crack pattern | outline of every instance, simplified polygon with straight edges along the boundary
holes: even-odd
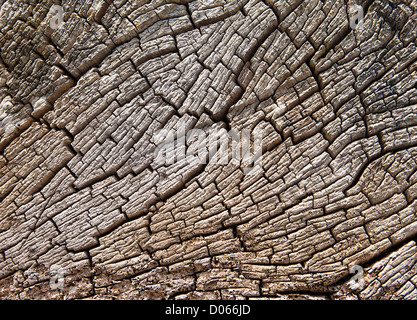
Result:
[[[16,299],[47,298],[188,299],[373,299],[415,299],[415,286],[417,169],[416,48],[417,9],[415,1],[363,1],[365,15],[362,29],[350,30],[348,12],[351,1],[303,0],[156,1],[63,0],[64,26],[55,31],[49,27],[51,1],[5,1],[0,10],[0,297]],[[221,165],[209,157],[207,163],[180,161],[165,163],[156,155],[158,131],[180,129],[186,134],[201,129],[206,143],[212,130],[263,130],[261,171],[246,176],[242,161],[230,158]],[[50,290],[50,266],[58,265],[65,270],[65,289]],[[353,264],[364,267],[364,286],[359,290],[350,288],[349,269]],[[187,142],[183,151],[192,150],[197,142]]]

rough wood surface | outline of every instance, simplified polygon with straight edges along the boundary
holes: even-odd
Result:
[[[0,3],[0,299],[80,298],[153,299],[408,299],[417,298],[417,4],[416,0],[382,0],[357,2],[364,10],[363,26],[351,29],[349,11],[354,2],[339,0],[76,0],[51,1],[11,0]],[[230,158],[226,163],[182,161],[166,164],[154,156],[158,144],[155,137],[161,129],[191,129],[263,130],[261,170],[247,176],[243,162]],[[51,289],[51,266],[59,266],[64,272],[64,288]],[[350,269],[354,265],[363,267],[362,287],[352,289]],[[63,6],[63,26],[50,28],[54,3]]]

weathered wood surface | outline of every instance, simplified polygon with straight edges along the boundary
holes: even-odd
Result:
[[[11,299],[45,298],[190,299],[355,299],[359,298],[412,299],[417,297],[417,163],[417,2],[413,0],[382,0],[358,2],[366,10],[362,28],[350,28],[348,13],[354,2],[338,0],[127,0],[62,1],[64,24],[55,30],[50,26],[52,1],[11,0],[1,2],[0,33],[0,297]],[[261,171],[245,176],[243,163],[231,158],[226,164],[179,161],[166,165],[153,156],[157,147],[154,137],[158,129],[185,128],[237,130],[263,128]],[[355,264],[364,267],[363,287],[352,290],[349,268]],[[63,268],[65,287],[51,290],[51,265]]]

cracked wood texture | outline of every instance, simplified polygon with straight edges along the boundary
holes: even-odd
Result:
[[[349,19],[350,0],[71,0],[55,1],[1,0],[0,29],[0,297],[4,299],[108,299],[413,299],[417,297],[417,212],[417,0],[358,1],[364,9],[363,27],[351,29]],[[222,127],[227,130],[263,129],[261,171],[246,176],[241,162],[230,158],[227,164],[178,162],[166,165],[153,156],[157,146],[153,138],[157,130],[176,128],[209,130]],[[354,290],[349,287],[351,265],[363,266],[363,287]],[[64,288],[52,290],[50,284],[52,265],[64,269]],[[54,30],[50,25],[52,5],[62,5],[64,25]]]

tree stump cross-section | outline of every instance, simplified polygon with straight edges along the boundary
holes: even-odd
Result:
[[[114,0],[56,1],[8,0],[0,2],[0,299],[312,299],[417,299],[417,0]]]

